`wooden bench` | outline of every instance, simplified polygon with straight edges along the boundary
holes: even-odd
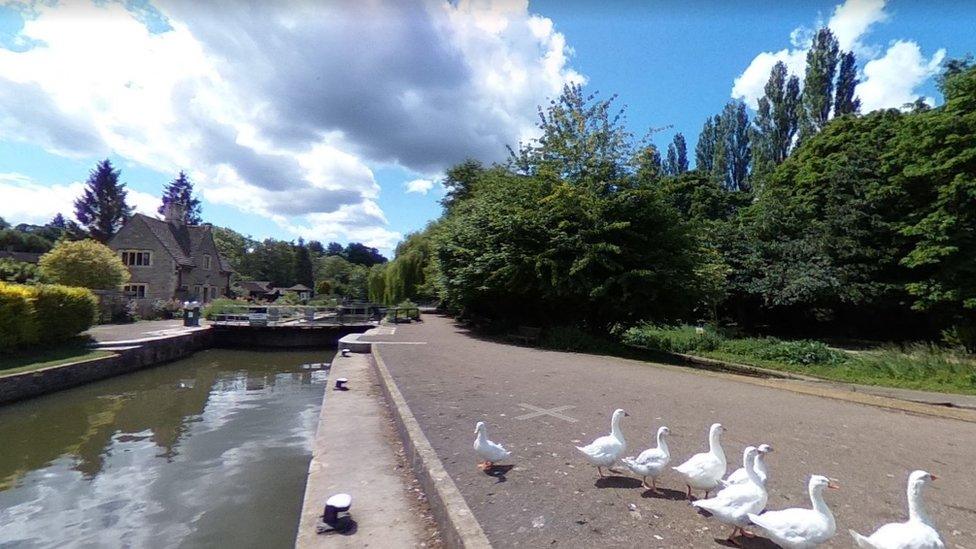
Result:
[[[523,326],[519,326],[517,332],[507,335],[508,339],[525,344],[532,344],[537,343],[541,335],[542,329],[538,327]]]

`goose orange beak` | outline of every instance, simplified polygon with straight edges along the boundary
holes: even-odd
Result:
[[[839,489],[840,487],[835,481],[831,480],[827,483],[827,488],[832,489]]]
[[[934,474],[931,474],[930,472],[930,478],[933,480],[937,480],[939,477]]]

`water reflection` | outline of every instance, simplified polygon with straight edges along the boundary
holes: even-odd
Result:
[[[325,383],[325,371],[302,369],[301,364],[329,360],[322,352],[272,353],[215,350],[201,353],[183,361],[0,408],[0,547],[120,546],[127,547],[222,546],[291,547],[296,531],[310,449]]]

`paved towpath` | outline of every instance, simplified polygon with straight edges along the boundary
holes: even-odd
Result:
[[[585,463],[573,446],[609,432],[609,414],[618,406],[631,413],[622,426],[633,454],[647,446],[660,423],[671,426],[673,464],[704,448],[707,425],[720,420],[729,430],[724,439],[731,466],[737,466],[744,444],[772,443],[769,509],[808,504],[805,489],[807,475],[818,472],[836,478],[843,489],[827,493],[828,502],[837,516],[838,534],[828,547],[852,547],[847,528],[869,532],[882,523],[904,518],[905,481],[910,470],[921,467],[942,477],[926,494],[930,512],[950,549],[976,549],[976,423],[919,415],[803,394],[688,369],[609,357],[557,352],[508,345],[475,337],[446,318],[425,314],[423,323],[397,326],[394,333],[371,338],[402,344],[378,344],[378,350],[427,436],[494,546],[712,547],[728,535],[727,527],[694,513],[683,498],[683,487],[673,474],[664,475],[659,485],[668,489],[661,499],[640,488],[638,479],[619,477],[599,480],[595,469]],[[486,420],[492,437],[515,452],[515,467],[497,478],[478,471],[471,446],[475,421]],[[745,541],[745,547],[771,547],[767,541]]]
[[[182,318],[171,320],[156,320],[140,321],[123,324],[106,324],[94,326],[85,333],[100,343],[119,341],[125,341],[173,335],[196,329],[184,327]],[[201,319],[201,325],[205,325],[207,321]]]

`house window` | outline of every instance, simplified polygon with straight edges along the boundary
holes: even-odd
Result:
[[[217,296],[217,288],[215,287],[210,287],[210,300],[214,300]]]
[[[139,299],[146,297],[148,288],[148,284],[126,284],[123,288],[124,292],[132,297]]]
[[[129,266],[151,266],[152,262],[152,252],[148,251],[130,250],[123,250],[121,253],[121,258],[124,265]]]
[[[203,258],[203,267],[206,271],[211,269],[211,256],[209,255],[204,255]]]

